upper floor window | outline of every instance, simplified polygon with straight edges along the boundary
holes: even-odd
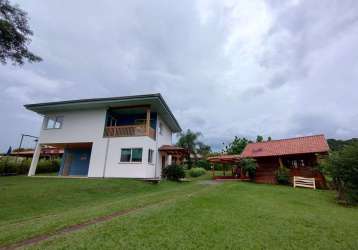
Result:
[[[142,162],[142,153],[143,149],[141,148],[124,148],[122,149],[121,150],[121,156],[120,161],[123,162]]]
[[[45,125],[44,128],[47,129],[60,129],[62,127],[63,121],[63,116],[56,116],[52,117],[47,117],[45,121]]]

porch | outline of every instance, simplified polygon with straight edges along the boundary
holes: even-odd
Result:
[[[104,130],[104,137],[126,137],[143,136],[147,136],[155,140],[156,138],[156,133],[157,113],[151,111],[150,106],[136,106],[132,107],[111,108],[107,110],[106,119],[106,124]]]

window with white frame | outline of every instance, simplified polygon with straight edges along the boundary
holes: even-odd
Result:
[[[125,148],[121,149],[121,155],[120,162],[142,162],[142,153],[143,149],[141,148]]]
[[[148,151],[148,163],[153,163],[153,160],[154,150],[150,149]]]
[[[47,129],[58,129],[62,128],[63,120],[63,116],[54,116],[52,117],[46,117],[45,124],[44,128]]]

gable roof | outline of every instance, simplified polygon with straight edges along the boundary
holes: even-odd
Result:
[[[329,147],[325,138],[324,135],[314,135],[312,136],[308,136],[286,139],[267,141],[268,142],[251,143],[247,145],[241,155],[242,158],[272,156],[289,155],[309,153],[321,153],[329,151]]]
[[[161,117],[173,132],[179,132],[182,130],[179,124],[171,111],[161,95],[158,93],[156,94],[139,95],[116,97],[105,98],[83,99],[73,100],[53,102],[30,104],[24,105],[26,109],[36,112],[43,115],[52,112],[62,111],[77,110],[91,109],[102,108],[123,107],[135,105],[150,105],[152,110],[158,112]]]

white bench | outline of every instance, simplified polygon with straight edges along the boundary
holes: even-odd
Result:
[[[304,187],[309,188],[316,189],[315,180],[315,178],[307,178],[298,176],[294,176],[294,180],[293,182],[294,188],[299,187]]]

